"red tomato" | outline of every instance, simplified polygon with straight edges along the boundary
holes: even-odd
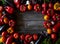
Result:
[[[34,6],[34,10],[37,12],[40,12],[41,8],[39,4],[35,4]]]
[[[45,4],[44,2],[42,5],[43,8],[46,8],[47,6],[46,2]]]
[[[9,26],[13,27],[14,25],[15,27],[15,21],[14,20],[10,20],[9,22]]]
[[[25,41],[29,43],[32,39],[32,36],[29,34],[28,33],[25,37]]]
[[[54,39],[56,39],[57,35],[56,37],[56,34],[51,34],[51,38]]]
[[[15,39],[18,39],[19,35],[18,33],[14,33],[14,35],[13,35]]]
[[[38,35],[37,34],[33,34],[33,39],[36,40],[38,39]]]
[[[21,40],[24,40],[25,38],[24,34],[21,34],[20,37]]]
[[[7,36],[7,32],[5,31],[3,32],[2,33],[3,38],[4,37]]]
[[[4,7],[0,6],[0,12],[2,12],[3,8]]]
[[[49,5],[50,6],[48,7],[53,9],[53,5],[50,1]]]
[[[20,5],[20,10],[21,12],[25,12],[26,10],[26,5]]]

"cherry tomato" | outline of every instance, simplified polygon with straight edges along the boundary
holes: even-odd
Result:
[[[8,33],[5,31],[1,33],[3,34],[2,35],[3,37],[7,36]]]
[[[9,22],[9,26],[13,27],[14,25],[15,27],[15,21],[14,20],[10,20]]]
[[[4,23],[7,24],[9,23],[9,20],[6,16],[4,19]]]
[[[0,6],[0,12],[4,11],[3,10],[3,6]]]
[[[14,35],[13,35],[15,39],[18,39],[19,35],[18,33],[14,33]]]
[[[32,10],[32,5],[30,4],[28,4],[27,8],[29,9],[27,10]]]
[[[56,37],[56,34],[51,34],[51,38],[54,39],[56,39],[57,35]]]
[[[25,37],[25,41],[29,43],[32,39],[32,36],[29,34],[28,33]]]
[[[25,12],[26,10],[26,5],[20,5],[20,10],[21,12]]]
[[[44,20],[48,21],[50,18],[50,16],[46,15],[44,16]]]
[[[36,40],[38,39],[38,35],[37,34],[33,34],[33,39]]]
[[[24,40],[25,38],[24,34],[21,34],[20,37],[21,40]]]
[[[52,33],[52,29],[48,28],[47,31],[48,34],[51,34]]]
[[[34,6],[34,10],[37,12],[40,12],[41,8],[39,4],[35,4]]]

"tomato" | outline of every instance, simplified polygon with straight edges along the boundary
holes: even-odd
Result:
[[[47,31],[48,34],[51,34],[52,33],[52,29],[48,28]]]
[[[54,15],[54,10],[52,9],[48,9],[47,11],[47,15],[52,16]]]
[[[28,4],[27,8],[29,9],[27,10],[32,10],[32,5],[30,4]]]
[[[49,8],[53,9],[53,5],[50,1],[49,6]]]
[[[50,16],[46,15],[44,16],[44,20],[48,21],[50,18]]]
[[[15,21],[14,20],[10,20],[9,22],[9,26],[13,27],[14,25],[15,27]]]
[[[21,12],[25,12],[27,7],[25,6],[27,5],[20,5],[20,10]]]
[[[55,27],[51,30],[54,30],[52,31],[56,33],[57,31],[58,33],[58,28],[57,30]]]
[[[58,14],[54,14],[56,15],[52,15],[54,16],[52,17],[54,21],[60,21],[60,15]]]
[[[9,23],[9,20],[6,16],[4,19],[4,23],[7,24]]]
[[[20,0],[14,0],[14,2],[17,6],[20,2]]]
[[[37,34],[33,34],[33,39],[36,40],[38,39],[38,35]]]
[[[14,33],[14,35],[13,35],[15,39],[18,39],[19,35],[18,33]]]
[[[5,43],[6,41],[6,37],[2,37],[2,42]]]
[[[46,8],[47,6],[46,2],[45,4],[44,2],[42,5],[43,8]]]
[[[54,39],[56,39],[57,35],[56,37],[56,34],[51,34],[51,38]]]
[[[20,5],[20,0],[14,0],[14,4],[15,4],[18,9]]]
[[[42,7],[38,4],[36,4],[34,5],[34,9],[36,12],[40,12],[41,8]]]
[[[0,6],[0,12],[4,11],[3,10],[3,6]]]
[[[0,11],[0,17],[2,17],[2,13]]]
[[[21,34],[20,37],[21,40],[24,40],[25,38],[24,34]]]
[[[45,28],[51,28],[51,25],[53,25],[49,22],[45,21],[43,24]]]
[[[12,42],[12,44],[17,44],[14,42]]]
[[[3,34],[2,35],[3,37],[7,36],[8,33],[5,31],[1,33]]]
[[[32,36],[29,34],[28,33],[25,37],[25,41],[29,43],[32,39]]]
[[[42,14],[45,15],[46,14],[46,10],[42,10]]]

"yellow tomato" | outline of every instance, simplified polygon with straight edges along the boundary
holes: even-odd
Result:
[[[32,10],[32,5],[28,4],[30,5],[27,6],[28,10]]]
[[[17,44],[14,42],[12,42],[12,44]]]
[[[47,15],[45,15],[44,18],[44,20],[47,20],[45,21],[49,20],[49,16]]]
[[[2,43],[6,42],[6,37],[0,37],[0,42],[4,42]]]
[[[0,37],[0,42],[2,42],[2,37]]]
[[[53,33],[52,32],[52,31],[49,27],[47,30],[48,35],[49,34]]]
[[[8,24],[9,22],[8,18],[6,16],[4,19],[4,23]]]

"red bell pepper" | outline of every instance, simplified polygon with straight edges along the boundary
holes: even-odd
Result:
[[[8,6],[6,6],[5,9],[9,14],[11,14],[15,11],[14,10],[12,7]]]

